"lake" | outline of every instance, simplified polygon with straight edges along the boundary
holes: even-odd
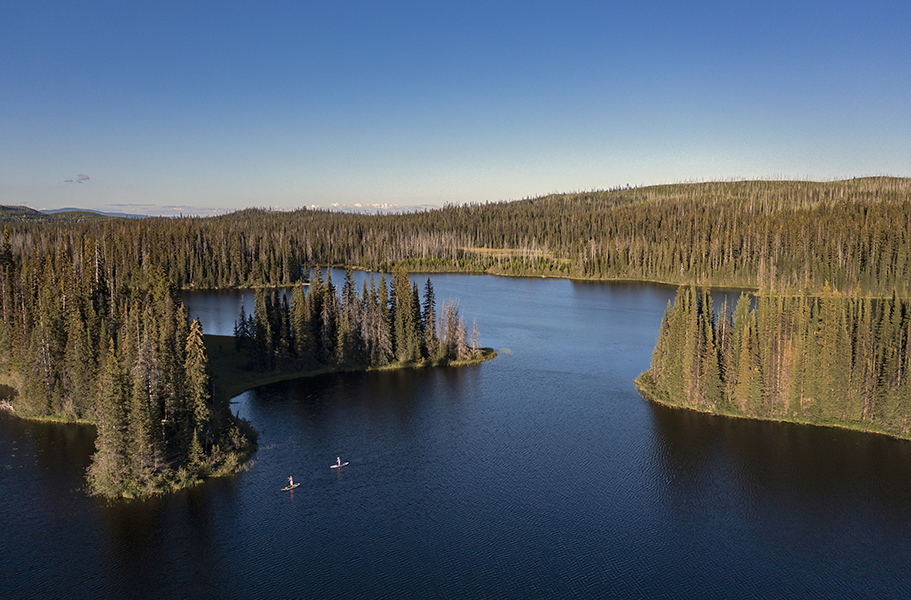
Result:
[[[476,321],[483,345],[497,349],[499,357],[476,366],[320,376],[262,387],[237,396],[232,407],[261,433],[251,470],[164,497],[140,501],[106,501],[85,495],[83,475],[93,449],[94,428],[25,422],[0,413],[0,512],[3,528],[0,561],[0,596],[7,598],[790,598],[894,598],[911,596],[911,442],[833,429],[721,418],[654,405],[641,399],[632,381],[648,365],[662,315],[675,290],[663,286],[433,274],[437,303],[457,297],[469,329]],[[207,333],[232,334],[242,292],[187,292],[184,299]],[[302,485],[291,493],[280,491],[290,475]],[[330,470],[338,457],[350,465]],[[424,275],[412,276],[423,291]]]

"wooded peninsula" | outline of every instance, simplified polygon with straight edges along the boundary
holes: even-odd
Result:
[[[95,491],[109,496],[171,490],[205,476],[236,471],[255,449],[255,431],[231,415],[226,398],[215,390],[201,324],[190,321],[179,300],[179,289],[258,288],[253,314],[239,318],[236,339],[246,367],[263,371],[363,367],[386,364],[439,364],[480,354],[476,333],[469,337],[456,307],[445,306],[438,316],[429,278],[423,292],[408,283],[407,272],[453,272],[611,280],[643,280],[683,286],[663,320],[650,370],[636,381],[645,395],[661,402],[722,414],[850,426],[907,437],[911,432],[908,373],[911,332],[911,179],[878,177],[829,182],[747,181],[681,184],[542,196],[518,201],[454,206],[402,214],[366,215],[307,209],[285,212],[251,209],[211,218],[103,218],[84,212],[47,215],[19,207],[0,207],[5,226],[0,255],[0,361],[3,381],[19,391],[13,402],[17,415],[94,422],[98,428],[97,451],[88,477]],[[340,293],[316,265],[335,265],[392,274],[355,290],[349,272]],[[711,287],[740,288],[746,292],[737,306],[713,308],[708,291]],[[290,299],[266,289],[296,285]]]

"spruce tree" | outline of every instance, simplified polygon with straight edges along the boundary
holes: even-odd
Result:
[[[424,289],[424,293],[423,312],[422,319],[424,327],[424,344],[428,357],[434,359],[438,358],[439,350],[439,339],[436,322],[437,318],[436,311],[436,302],[432,282],[428,276]]]
[[[703,290],[702,295],[700,319],[703,332],[700,368],[702,375],[702,404],[716,411],[722,402],[722,385],[719,362],[719,349],[716,342],[715,317],[711,297],[708,290]]]
[[[316,351],[310,312],[310,304],[307,300],[307,294],[302,283],[298,282],[294,289],[291,304],[291,326],[295,357],[304,368],[310,368],[315,363]]]
[[[187,401],[193,416],[193,429],[197,434],[202,433],[207,444],[211,443],[209,422],[213,414],[211,406],[211,385],[208,361],[205,349],[201,325],[195,318],[190,325],[190,329],[186,342],[186,358],[184,368],[185,372]]]
[[[132,371],[132,394],[128,422],[129,441],[128,446],[133,479],[142,483],[152,478],[159,467],[161,460],[157,434],[154,428],[155,408],[158,402],[160,375],[151,337],[146,331],[140,344],[137,359]]]
[[[97,391],[97,368],[91,342],[88,337],[87,328],[78,309],[71,304],[68,317],[68,326],[67,345],[65,359],[65,370],[67,377],[67,392],[75,414],[76,418],[86,418],[90,415]]]
[[[124,490],[130,477],[126,428],[126,421],[124,407],[129,396],[127,385],[118,353],[113,340],[111,338],[99,377],[99,386],[96,448],[88,474],[90,483],[94,492],[109,495],[117,495]]]
[[[413,312],[411,306],[412,295],[411,286],[404,267],[396,267],[393,274],[394,310],[394,346],[395,358],[400,362],[408,362],[411,357],[409,343],[414,333]]]
[[[411,361],[416,361],[427,355],[426,348],[424,344],[424,329],[422,321],[420,297],[417,283],[412,285],[411,303],[411,316],[410,321],[412,325],[409,340],[409,356]]]
[[[377,303],[379,308],[377,326],[377,347],[378,365],[386,365],[392,359],[394,350],[394,340],[393,335],[391,305],[388,288],[385,277],[381,275],[378,287],[378,294]]]
[[[253,333],[253,362],[257,370],[266,371],[272,370],[274,353],[273,342],[274,337],[267,302],[267,295],[262,289],[258,289],[255,294],[254,317],[255,329]]]
[[[238,349],[246,349],[249,345],[250,332],[249,332],[247,316],[243,302],[241,303],[239,314],[234,326],[235,347]]]
[[[327,268],[327,277],[321,300],[321,311],[319,321],[319,340],[318,357],[322,364],[332,364],[335,359],[339,312],[336,292],[331,280],[331,274]]]

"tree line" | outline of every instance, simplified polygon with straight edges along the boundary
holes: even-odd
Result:
[[[894,295],[880,299],[844,294],[825,286],[819,295],[763,294],[752,300],[744,293],[734,307],[715,308],[707,290],[698,291],[693,287],[681,287],[663,319],[649,370],[636,381],[648,396],[667,403],[713,413],[824,424],[838,424],[908,437],[911,430],[911,300]]]
[[[475,325],[470,340],[457,302],[444,302],[439,313],[431,278],[427,279],[421,296],[417,283],[411,284],[405,267],[395,267],[390,286],[381,273],[378,283],[371,274],[369,285],[365,279],[359,292],[355,286],[352,269],[348,266],[341,289],[337,289],[327,268],[325,281],[321,269],[316,268],[310,277],[308,287],[300,282],[294,287],[290,302],[284,291],[257,289],[255,296],[254,312],[247,315],[243,306],[235,326],[235,339],[238,347],[249,351],[251,368],[257,370],[310,370],[324,366],[341,367],[384,366],[394,362],[409,363],[427,360],[438,364],[480,355],[479,336]]]
[[[609,279],[645,279],[675,284],[747,287],[789,293],[820,290],[826,281],[844,292],[874,295],[908,295],[911,272],[911,178],[876,177],[832,182],[764,181],[693,183],[551,195],[508,202],[450,206],[401,214],[369,215],[306,209],[284,212],[250,209],[216,217],[112,219],[102,222],[7,223],[12,254],[40,255],[50,248],[67,247],[75,260],[81,260],[81,241],[86,235],[97,241],[117,285],[128,284],[148,265],[160,266],[179,288],[211,288],[294,284],[306,268],[318,264],[353,265],[368,270],[388,272],[399,263],[413,272],[462,272]]]

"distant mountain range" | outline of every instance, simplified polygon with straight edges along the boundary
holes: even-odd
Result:
[[[73,208],[64,208],[41,211],[24,206],[8,206],[0,205],[0,222],[72,222],[101,221],[113,218],[140,218],[144,215],[132,215],[124,213],[111,213]]]
[[[77,213],[92,213],[103,216],[122,218],[142,218],[148,215],[138,215],[136,214],[108,212],[91,210],[76,208],[61,208],[57,209],[51,209],[41,210],[40,212],[50,215],[52,215],[64,212]]]
[[[0,205],[0,222],[70,222],[100,221],[115,218],[126,218],[133,219],[149,217],[149,215],[132,214],[119,212],[108,212],[70,207],[66,208],[39,210],[20,205]],[[326,207],[311,206],[310,209],[359,214],[399,214],[403,213],[439,209],[439,206],[427,205],[404,206],[387,204],[340,204],[336,203]],[[290,211],[299,209],[276,209],[261,209],[264,210]],[[189,212],[186,216],[192,216],[194,212]]]

